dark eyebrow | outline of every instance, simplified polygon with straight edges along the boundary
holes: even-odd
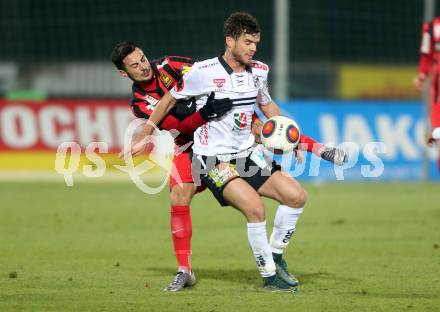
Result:
[[[131,64],[128,65],[132,67],[134,65],[138,65],[139,62],[135,62]],[[145,54],[142,54],[140,59],[141,61],[144,57],[145,59]]]

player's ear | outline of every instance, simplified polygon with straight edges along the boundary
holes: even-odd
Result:
[[[124,70],[119,70],[119,72],[120,76],[125,77],[125,78],[129,76],[128,75]]]
[[[233,48],[234,44],[235,41],[233,37],[229,36],[228,35],[225,39],[225,43],[226,45],[229,49]]]

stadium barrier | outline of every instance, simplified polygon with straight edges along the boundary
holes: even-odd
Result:
[[[281,104],[283,114],[293,117],[299,123],[302,133],[309,135],[322,142],[337,145],[343,142],[354,142],[358,149],[351,157],[358,160],[354,163],[350,163],[344,171],[344,180],[359,181],[369,180],[374,181],[420,181],[423,177],[423,156],[426,148],[429,159],[429,179],[440,181],[436,166],[436,153],[434,148],[427,149],[424,142],[426,124],[422,117],[423,107],[420,101],[364,101],[296,100]],[[319,168],[313,165],[309,154],[303,168],[296,169],[298,178],[306,180],[336,180],[338,171],[330,164],[323,161],[319,161]],[[368,151],[368,144],[372,142],[382,142],[384,150]],[[373,173],[368,176],[363,175],[361,171],[373,171],[375,166],[383,166],[383,171],[377,176]],[[293,168],[285,168],[292,172]]]
[[[422,118],[422,105],[418,101],[323,101],[304,100],[281,103],[283,114],[294,117],[298,122],[302,132],[322,142],[338,145],[343,142],[353,142],[356,146],[349,149],[353,154],[351,158],[357,161],[348,165],[341,171],[330,164],[307,155],[305,163],[301,165],[288,158],[283,167],[302,180],[313,180],[336,181],[343,175],[344,180],[357,181],[420,181],[423,176],[424,133],[425,124]],[[68,141],[77,142],[83,151],[92,142],[105,142],[109,151],[100,155],[105,161],[108,169],[113,169],[113,164],[122,164],[115,154],[123,147],[124,132],[133,118],[127,100],[79,99],[51,99],[42,102],[0,100],[0,171],[22,171],[43,170],[54,171],[55,152],[59,144]],[[434,149],[429,149],[429,178],[435,180],[440,180],[436,168]],[[383,142],[377,150],[367,150],[370,142]],[[80,166],[91,163],[82,152]]]

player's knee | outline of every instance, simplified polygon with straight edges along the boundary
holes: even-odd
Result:
[[[285,198],[284,203],[282,203],[290,207],[296,208],[300,208],[304,207],[307,201],[307,193],[302,187],[294,192],[291,192],[287,198]]]
[[[265,210],[262,202],[258,204],[255,204],[249,209],[246,210],[246,216],[249,222],[264,222],[265,218]]]
[[[174,205],[189,205],[191,201],[192,197],[192,193],[188,191],[178,185],[176,185],[172,190],[170,197],[171,199],[171,204]]]

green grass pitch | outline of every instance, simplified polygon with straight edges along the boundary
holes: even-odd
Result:
[[[169,230],[168,191],[149,197],[128,183],[80,183],[71,188],[55,183],[4,183],[0,184],[0,311],[235,311],[440,311],[440,184],[337,184],[321,185],[305,184],[309,201],[286,255],[290,267],[302,283],[298,295],[261,292],[261,282],[248,244],[244,217],[230,207],[219,207],[209,192],[197,195],[192,205],[193,225],[193,266],[199,281],[195,288],[172,294],[161,291],[175,273],[176,267]],[[269,230],[273,221],[275,202],[266,201]]]

